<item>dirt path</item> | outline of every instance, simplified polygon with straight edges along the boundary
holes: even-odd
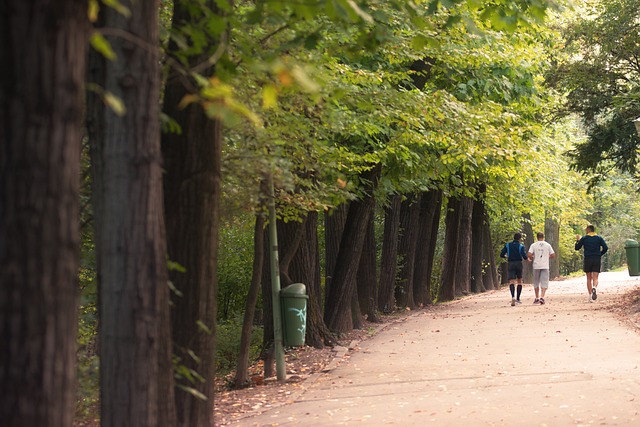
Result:
[[[511,308],[507,289],[470,297],[423,311],[389,327],[364,343],[349,359],[330,372],[304,384],[305,390],[287,404],[244,419],[232,425],[243,426],[294,425],[317,426],[390,425],[479,426],[580,426],[595,425],[640,426],[640,335],[628,322],[620,320],[611,310],[611,304],[620,294],[640,286],[640,281],[623,273],[602,273],[597,303],[588,303],[584,278],[552,283],[544,306],[533,305],[533,289],[528,285],[523,292],[523,304]]]

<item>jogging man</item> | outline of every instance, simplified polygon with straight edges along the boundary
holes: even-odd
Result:
[[[544,233],[538,231],[537,236],[537,242],[533,243],[530,247],[527,254],[529,258],[533,263],[533,283],[535,294],[534,304],[545,304],[545,300],[544,297],[549,285],[549,272],[550,266],[549,260],[556,257],[556,255],[554,250],[550,244],[544,240]]]
[[[520,299],[522,288],[523,266],[522,261],[528,259],[524,246],[520,241],[522,235],[519,233],[515,233],[513,241],[506,244],[501,250],[500,257],[508,259],[508,278],[511,296],[512,296],[511,306],[521,303]],[[515,293],[516,283],[517,285],[517,294]]]
[[[586,236],[576,235],[576,239],[575,250],[579,250],[584,246],[584,256],[583,271],[585,272],[587,281],[587,289],[590,296],[589,303],[597,299],[598,276],[601,269],[601,257],[608,251],[608,247],[604,239],[595,233],[595,227],[589,224],[586,228]]]

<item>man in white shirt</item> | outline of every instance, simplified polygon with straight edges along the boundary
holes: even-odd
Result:
[[[545,302],[544,297],[549,285],[549,261],[551,258],[555,258],[556,255],[554,250],[550,244],[544,240],[544,233],[538,231],[537,236],[537,242],[534,242],[530,247],[527,254],[529,258],[533,263],[533,277],[535,296],[534,304],[544,304]]]

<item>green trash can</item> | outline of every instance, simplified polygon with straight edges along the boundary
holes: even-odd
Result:
[[[640,244],[637,240],[630,239],[625,242],[625,249],[626,255],[629,274],[631,276],[640,276]]]
[[[300,283],[296,283],[288,286],[280,291],[284,345],[287,346],[303,346],[305,342],[306,328],[307,307],[308,295],[306,295],[306,288],[304,284]]]

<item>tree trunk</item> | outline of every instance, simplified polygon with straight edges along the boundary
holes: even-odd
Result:
[[[437,241],[437,236],[439,227],[440,215],[442,204],[442,190],[431,190],[422,194],[420,202],[420,206],[418,234],[416,249],[414,280],[414,301],[419,306],[428,305],[432,303],[431,289],[431,278]]]
[[[552,245],[556,254],[555,258],[550,259],[550,265],[549,275],[550,279],[554,279],[560,276],[560,259],[561,261],[559,246],[560,228],[559,224],[557,220],[551,217],[547,217],[545,220],[545,239],[548,243]]]
[[[442,269],[440,286],[438,294],[438,302],[454,300],[456,294],[456,262],[455,262],[458,251],[458,241],[457,234],[460,223],[460,211],[457,207],[459,200],[450,196],[447,205],[447,209],[445,219],[445,237],[443,253]]]
[[[395,307],[395,286],[397,266],[398,244],[399,240],[398,238],[400,223],[400,210],[402,197],[399,195],[393,195],[389,205],[384,208],[385,216],[380,273],[380,278],[378,300],[378,309],[384,313],[391,313]]]
[[[377,299],[376,256],[375,225],[373,213],[369,218],[365,240],[359,266],[357,277],[358,298],[359,300],[360,310],[369,322],[379,322],[377,311]]]
[[[416,248],[418,233],[417,233],[420,210],[420,200],[414,195],[408,195],[406,199],[402,202],[400,218],[400,234],[398,252],[399,258],[402,260],[399,266],[399,272],[400,286],[396,287],[396,300],[399,307],[412,309],[416,308],[413,296],[413,283]]]
[[[264,363],[264,378],[274,377],[275,356],[274,339],[273,311],[272,292],[272,288],[270,268],[270,263],[265,262],[262,271],[262,297],[263,319],[263,349],[261,353],[261,357]],[[268,227],[264,229],[263,245],[265,254],[269,254],[271,249],[270,244],[270,239],[268,235]]]
[[[250,384],[248,373],[251,336],[253,331],[255,310],[260,290],[260,279],[262,274],[265,256],[264,249],[264,231],[265,219],[264,214],[258,213],[256,217],[254,232],[254,256],[251,282],[247,297],[241,335],[239,355],[234,383],[236,388],[241,388]]]
[[[476,200],[473,202],[472,225],[472,232],[471,285],[471,292],[476,293],[486,292],[484,281],[484,271],[487,261],[484,257],[484,240],[485,236],[484,229],[484,206],[481,200]]]
[[[183,379],[176,389],[175,397],[178,416],[178,425],[194,427],[212,425],[214,398],[216,313],[217,309],[217,263],[221,168],[222,126],[220,120],[208,117],[203,106],[192,104],[182,109],[179,102],[190,93],[177,76],[170,76],[165,86],[164,112],[181,126],[181,133],[168,133],[163,135],[162,144],[166,172],[164,176],[165,200],[169,259],[183,266],[185,272],[173,271],[170,276],[173,284],[183,294],[172,299],[174,303],[172,320],[175,355],[181,364],[199,374],[203,380],[190,381]],[[173,25],[179,28],[205,18],[204,9],[220,15],[213,0],[200,1],[188,0],[174,3]],[[204,63],[211,54],[206,51],[185,59],[191,66]],[[193,393],[185,391],[184,387],[194,388],[207,398],[202,399]],[[175,54],[180,48],[172,43],[169,48],[170,54]],[[217,48],[217,40],[207,40],[212,49]],[[202,72],[207,76],[214,73],[213,68]]]
[[[522,242],[525,247],[525,251],[528,251],[530,247],[536,239],[534,235],[535,234],[531,223],[531,217],[529,213],[525,213],[527,214],[523,214],[522,227],[523,240]],[[523,264],[523,283],[529,284],[533,284],[533,270],[532,263],[524,261]]]
[[[500,288],[500,280],[498,274],[494,250],[491,237],[491,233],[487,218],[483,227],[483,235],[484,233],[483,257],[487,261],[484,272],[483,281],[485,289],[490,290],[495,290]]]
[[[327,305],[328,299],[333,282],[333,277],[338,257],[340,247],[340,243],[344,229],[349,206],[348,204],[344,203],[325,213],[325,294],[324,315],[325,319],[327,315]]]
[[[317,231],[318,217],[318,212],[309,212],[304,223],[304,233],[296,255],[290,268],[291,281],[305,284],[309,298],[307,304],[307,323],[305,343],[310,346],[320,349],[327,345],[335,345],[335,339],[324,323],[322,308],[322,298],[319,250]]]
[[[127,112],[120,117],[95,100],[90,105],[93,121],[88,122],[92,144],[93,188],[96,235],[96,258],[99,288],[100,337],[101,425],[107,426],[174,425],[170,389],[163,389],[172,385],[167,319],[168,299],[165,228],[162,212],[162,166],[160,146],[159,108],[160,88],[159,51],[147,48],[158,44],[158,1],[126,4],[132,13],[130,19],[110,8],[101,10],[105,28],[116,28],[135,35],[145,44],[131,43],[115,36],[109,39],[118,59],[110,62],[100,57],[96,83],[122,100]]]
[[[490,225],[490,221],[484,202],[484,193],[486,192],[486,188],[484,185],[480,187],[480,200],[482,215],[482,244],[483,274],[482,278],[484,287],[487,290],[499,289],[500,284],[499,282],[494,249],[492,241]]]
[[[380,164],[362,174],[365,189],[363,199],[351,203],[348,213],[341,241],[325,312],[326,323],[330,330],[337,332],[347,332],[353,328],[351,306],[356,290],[356,277],[369,218],[373,211],[374,205],[373,191],[377,185],[381,169]]]
[[[89,31],[85,2],[77,0],[43,1],[0,1],[0,149],[0,344],[0,424],[6,427],[49,426],[53,427],[72,426],[75,397],[78,269],[79,265],[79,200],[81,131],[82,126],[86,53]]]
[[[278,242],[283,254],[280,266],[280,271],[283,288],[293,283],[304,283],[309,297],[307,303],[307,325],[305,343],[321,349],[325,343],[332,345],[335,341],[333,335],[324,323],[320,303],[321,299],[320,278],[320,271],[317,234],[317,212],[307,213],[302,223],[296,222],[279,222],[278,231]]]
[[[459,215],[460,219],[457,235],[458,243],[456,257],[456,266],[455,279],[456,295],[466,295],[470,293],[471,289],[471,272],[472,224],[473,198],[464,195],[460,200],[457,206],[460,211]]]

